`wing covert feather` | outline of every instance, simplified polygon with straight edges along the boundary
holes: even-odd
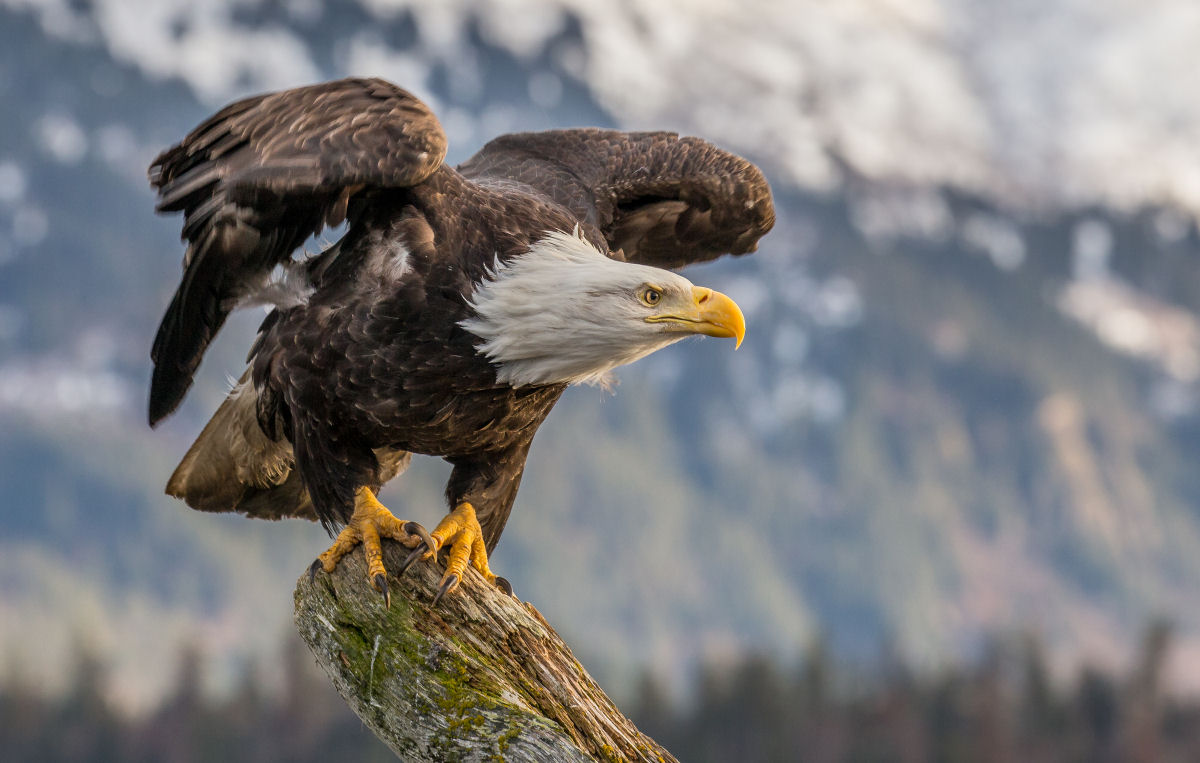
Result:
[[[582,222],[597,227],[613,250],[621,250],[627,260],[671,268],[711,260],[726,253],[741,254],[756,250],[757,241],[773,227],[775,216],[769,187],[760,170],[750,162],[701,139],[668,132],[627,133],[593,128],[575,129],[505,135],[492,141],[457,169],[467,178],[516,181],[531,187],[570,209]]]

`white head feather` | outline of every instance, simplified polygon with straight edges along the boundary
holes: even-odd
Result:
[[[527,252],[497,265],[487,278],[477,284],[470,301],[476,315],[460,324],[483,341],[476,347],[497,367],[499,381],[515,386],[561,383],[605,383],[609,372],[683,338],[687,335],[664,331],[660,324],[646,323],[647,308],[637,297],[645,285],[691,293],[692,282],[667,270],[612,260],[580,236],[554,231],[532,244]]]

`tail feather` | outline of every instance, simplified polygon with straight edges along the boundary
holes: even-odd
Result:
[[[298,483],[285,492],[291,494],[291,499],[282,501],[287,506],[277,506],[261,497],[255,502],[260,512],[283,516],[302,514],[304,506],[295,504],[303,490],[296,490],[300,478],[293,474],[292,448],[286,441],[276,442],[267,437],[258,426],[256,396],[247,372],[218,408],[172,475],[166,487],[166,493],[182,499],[194,509],[217,512],[248,512],[244,504],[259,493],[273,491],[292,481]]]
[[[317,516],[308,490],[295,465],[293,448],[287,440],[269,438],[259,424],[258,407],[259,394],[250,381],[248,370],[219,407],[170,477],[165,492],[184,501],[194,509],[212,512],[235,512],[262,519],[294,517],[316,520]],[[376,489],[406,469],[411,460],[411,454],[401,449],[381,448],[373,450],[378,466],[379,483],[368,486]]]

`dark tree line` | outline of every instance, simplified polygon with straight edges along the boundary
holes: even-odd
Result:
[[[997,643],[979,663],[947,670],[938,675],[916,677],[894,662],[869,670],[840,667],[819,647],[810,650],[797,671],[783,671],[769,659],[749,658],[730,670],[702,669],[694,704],[672,711],[661,684],[644,678],[633,715],[643,730],[684,761],[834,761],[1014,763],[1200,761],[1200,698],[1168,694],[1164,672],[1170,637],[1169,627],[1159,623],[1146,630],[1138,661],[1127,676],[1115,676],[1090,666],[1080,670],[1073,681],[1056,683],[1051,678],[1043,651],[1036,640],[1024,639],[1017,645]]]
[[[1147,630],[1138,662],[1127,675],[1116,676],[1088,667],[1067,684],[1051,680],[1042,649],[1034,640],[993,648],[982,661],[933,676],[914,676],[893,660],[871,669],[841,665],[819,646],[808,651],[797,670],[786,669],[768,658],[750,657],[736,665],[702,667],[687,701],[675,701],[663,685],[647,675],[627,705],[638,725],[684,761],[954,761],[1054,763],[1061,761],[1200,761],[1200,699],[1180,697],[1164,691],[1164,667],[1170,641],[1170,629],[1158,624]],[[183,649],[175,688],[155,712],[131,720],[105,701],[104,668],[96,658],[83,652],[68,694],[49,700],[20,681],[0,688],[0,758],[6,761],[164,761],[168,763],[266,761],[393,760],[390,752],[357,720],[317,672],[303,647],[293,642],[285,652],[287,685],[281,693],[269,696],[259,691],[252,673],[232,695],[216,700],[200,692],[203,662],[196,650]]]
[[[138,762],[187,763],[198,761],[233,763],[257,761],[395,761],[394,756],[350,711],[317,669],[299,640],[290,640],[284,651],[286,686],[275,696],[259,691],[254,670],[247,671],[245,681],[227,698],[213,699],[200,691],[205,667],[198,651],[185,647],[181,651],[174,689],[158,708],[148,716],[128,719],[105,700],[104,667],[93,653],[81,652],[70,691],[60,699],[46,699],[23,683],[0,688],[0,761]]]

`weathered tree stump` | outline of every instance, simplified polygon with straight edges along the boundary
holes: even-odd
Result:
[[[345,701],[372,731],[404,760],[526,760],[549,761],[633,760],[672,761],[676,759],[623,716],[533,606],[501,593],[470,568],[460,588],[431,608],[442,567],[419,561],[401,577],[390,576],[391,606],[385,609],[383,598],[368,584],[362,553],[345,556],[332,574],[318,571],[312,582],[305,572],[295,590],[295,622],[302,637]],[[395,542],[384,540],[385,562],[389,570],[398,569],[408,552]]]

